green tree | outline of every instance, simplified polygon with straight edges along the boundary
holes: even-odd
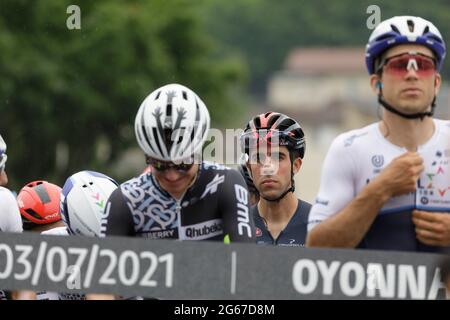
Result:
[[[127,147],[136,145],[133,132],[134,117],[145,96],[161,85],[174,82],[185,84],[199,94],[209,107],[215,125],[226,123],[239,107],[232,94],[245,80],[242,64],[236,57],[216,59],[215,55],[220,48],[208,34],[202,16],[202,3],[186,0],[118,1],[77,1],[81,10],[81,30],[68,30],[66,26],[66,8],[73,2],[58,0],[28,1],[19,0],[1,0],[0,8],[0,132],[8,143],[8,170],[13,187],[18,188],[30,180],[45,178],[60,184],[73,172],[87,168],[104,172],[117,177],[110,166]],[[66,155],[66,160],[57,161],[56,154]],[[108,146],[105,150],[98,146]]]

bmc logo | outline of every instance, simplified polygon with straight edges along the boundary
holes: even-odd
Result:
[[[237,206],[239,207],[237,212],[238,216],[238,232],[240,235],[244,235],[244,231],[246,231],[249,238],[253,237],[252,236],[252,232],[249,224],[249,220],[248,197],[248,192],[243,186],[235,184],[235,188],[236,198],[238,202]]]

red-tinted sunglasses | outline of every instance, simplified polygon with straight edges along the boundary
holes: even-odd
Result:
[[[379,72],[383,68],[384,72],[390,75],[400,77],[404,77],[412,68],[415,70],[416,74],[422,77],[432,76],[436,71],[436,63],[435,59],[426,55],[414,52],[409,52],[387,58],[382,61],[378,69]]]

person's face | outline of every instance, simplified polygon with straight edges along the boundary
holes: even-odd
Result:
[[[185,192],[196,175],[198,171],[198,164],[193,164],[186,170],[178,170],[173,167],[169,168],[165,170],[158,170],[159,167],[154,165],[150,164],[151,168],[151,172],[157,179],[161,187],[166,191],[172,195],[176,197],[180,196]],[[164,164],[170,164],[165,162]]]
[[[276,199],[291,186],[291,162],[288,149],[284,146],[280,147],[272,148],[269,150],[260,150],[250,151],[249,160],[248,165],[251,171],[254,184],[262,197],[269,199]],[[297,173],[301,166],[302,162],[300,158],[294,159],[293,168],[294,174]]]
[[[374,91],[378,93],[377,81],[381,81],[382,85],[382,93],[385,101],[402,111],[410,114],[422,112],[430,105],[434,97],[438,92],[441,82],[441,77],[435,68],[430,68],[430,62],[434,57],[433,52],[426,47],[419,45],[409,44],[392,47],[384,53],[382,59],[387,61],[382,70],[381,76],[375,75],[371,75],[371,84]],[[417,53],[414,55],[407,55],[412,52]],[[415,70],[417,66],[420,70]]]

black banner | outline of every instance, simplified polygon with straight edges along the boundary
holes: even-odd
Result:
[[[227,244],[205,241],[197,242],[115,237],[98,239],[75,236],[43,236],[31,233],[17,234],[0,233],[0,288],[6,290],[30,289],[36,291],[44,290],[68,293],[111,293],[123,296],[138,296],[168,299],[271,299],[437,299],[446,299],[446,294],[439,267],[444,259],[443,255],[361,250],[327,249],[316,249],[293,247],[260,246],[252,244]]]

